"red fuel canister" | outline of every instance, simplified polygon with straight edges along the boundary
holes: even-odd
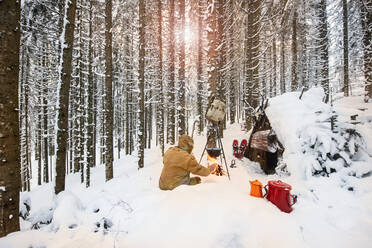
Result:
[[[296,197],[290,194],[291,186],[279,180],[275,181],[269,181],[265,188],[267,192],[266,198],[275,205],[282,211],[288,213],[289,213],[293,210],[292,206],[296,203]],[[267,188],[268,185],[268,190]]]

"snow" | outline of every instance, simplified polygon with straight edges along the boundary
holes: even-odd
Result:
[[[267,113],[274,129],[286,150],[283,155],[283,163],[287,165],[288,173],[280,173],[273,175],[264,175],[258,164],[245,159],[236,161],[237,168],[230,168],[231,181],[226,177],[209,176],[202,179],[202,184],[195,186],[181,186],[171,191],[161,191],[157,186],[162,167],[161,151],[157,147],[145,151],[145,168],[137,170],[137,156],[124,156],[114,163],[114,179],[105,182],[104,166],[92,167],[91,187],[87,189],[80,182],[80,175],[69,174],[66,179],[66,191],[54,197],[52,184],[41,185],[21,195],[22,202],[31,205],[29,216],[21,222],[23,230],[0,239],[0,248],[42,247],[53,248],[79,247],[84,248],[119,247],[295,247],[369,247],[372,240],[372,196],[371,177],[367,176],[372,170],[371,155],[371,125],[368,121],[372,104],[368,105],[369,110],[363,112],[360,117],[364,122],[355,126],[367,144],[363,149],[367,152],[357,151],[355,156],[343,155],[351,160],[346,168],[345,159],[325,160],[323,165],[314,158],[323,154],[315,149],[309,150],[307,144],[317,144],[321,135],[323,144],[318,147],[329,153],[336,153],[338,148],[333,146],[338,142],[328,139],[329,129],[323,126],[323,121],[327,119],[332,110],[330,106],[320,102],[323,93],[318,89],[313,89],[303,95],[302,101],[298,99],[299,93],[290,93],[271,99]],[[265,185],[270,180],[281,180],[293,186],[291,193],[297,195],[298,199],[293,211],[289,214],[282,212],[267,200],[250,196],[250,182],[257,179]],[[232,159],[232,140],[248,138],[237,123],[228,127],[224,134],[223,142],[228,164]],[[345,118],[355,104],[348,105],[349,99],[341,99],[335,102],[335,109],[340,119]],[[204,134],[195,138],[194,156],[199,160],[204,147],[206,138]],[[312,176],[314,166],[323,166],[327,168],[336,168],[337,172],[324,176]],[[333,136],[341,142],[343,137],[340,133]],[[38,223],[39,230],[31,230],[31,226]],[[354,100],[362,105],[359,98]],[[201,164],[206,164],[205,156]]]

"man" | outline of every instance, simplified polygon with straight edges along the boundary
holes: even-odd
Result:
[[[195,157],[191,154],[193,147],[193,142],[192,138],[185,134],[179,137],[178,146],[168,149],[164,155],[163,160],[163,167],[161,175],[159,181],[159,188],[163,190],[172,190],[178,186],[183,185],[195,185],[201,183],[201,177],[190,177],[190,173],[201,176],[208,176],[213,170],[214,172],[215,167],[207,168],[202,166],[196,161]]]

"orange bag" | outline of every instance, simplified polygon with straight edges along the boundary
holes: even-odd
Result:
[[[262,192],[262,188],[263,186],[261,182],[257,180],[253,181],[250,181],[251,186],[251,190],[250,195],[255,197],[262,198],[263,198]]]

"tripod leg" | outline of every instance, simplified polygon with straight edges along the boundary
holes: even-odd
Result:
[[[208,138],[207,140],[207,144],[206,142],[204,149],[200,158],[199,164],[200,164],[204,154],[205,153],[208,142]]]
[[[199,161],[199,165],[200,164],[204,154],[208,145],[208,144],[210,137],[211,134],[208,134],[207,136],[207,140],[203,151]]]
[[[229,180],[231,180],[228,167],[227,165],[226,158],[224,151],[223,145],[219,134],[218,125],[217,127],[217,136],[218,142],[221,148],[222,153],[224,161],[228,176]]]

